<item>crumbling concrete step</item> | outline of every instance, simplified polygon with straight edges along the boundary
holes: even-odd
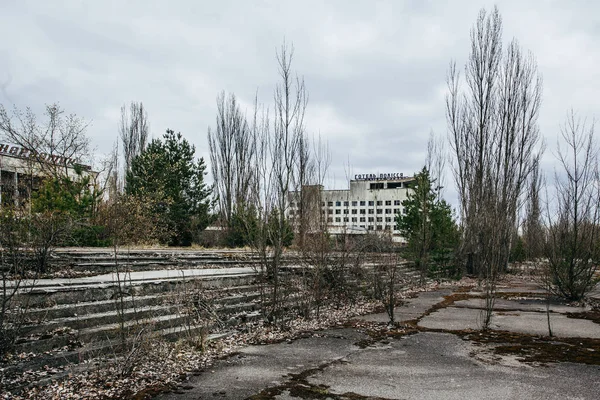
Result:
[[[151,306],[140,309],[125,309],[121,315],[115,310],[109,312],[94,314],[81,318],[68,318],[58,319],[45,324],[36,325],[25,327],[25,334],[33,335],[43,333],[39,336],[21,337],[15,347],[15,352],[44,352],[67,346],[72,346],[77,343],[89,343],[94,341],[114,338],[119,336],[122,330],[143,329],[150,331],[158,331],[165,328],[190,325],[192,318],[181,305],[167,305],[163,306]],[[260,306],[255,302],[250,301],[230,304],[217,304],[208,308],[211,313],[222,322],[239,317],[241,322],[246,322],[245,314],[256,312]],[[204,316],[208,310],[200,309],[200,314]]]
[[[251,285],[255,282],[255,274],[242,274],[240,275],[226,275],[198,276],[138,281],[126,281],[121,283],[121,288],[116,282],[104,283],[91,283],[83,285],[79,284],[38,287],[22,290],[16,300],[35,308],[46,307],[50,305],[109,300],[120,296],[124,291],[127,295],[144,296],[169,292],[173,292],[187,286],[208,289],[237,287]]]
[[[107,311],[54,319],[31,325],[26,325],[21,328],[21,335],[26,335],[39,334],[45,332],[50,332],[59,328],[69,328],[77,330],[100,325],[113,323],[120,320],[127,321],[136,319],[140,320],[151,319],[161,315],[173,313],[180,306],[172,305],[155,305],[136,307],[131,307],[131,304],[124,302],[123,307],[129,307],[119,311],[120,303],[113,303],[112,309]]]
[[[87,344],[97,341],[113,340],[121,335],[122,330],[125,330],[128,336],[131,331],[142,329],[151,332],[165,328],[178,326],[183,324],[189,317],[179,314],[168,314],[152,317],[151,319],[133,320],[124,321],[124,323],[113,323],[85,328],[74,331],[66,331],[61,334],[51,335],[43,335],[39,340],[30,340],[15,344],[15,348],[16,352],[34,352],[36,353],[48,351],[68,346],[73,346],[79,343]]]
[[[210,301],[216,304],[233,304],[252,301],[259,298],[258,287],[254,285],[246,285],[244,286],[220,289],[202,289],[185,292],[177,291],[141,296],[137,296],[125,295],[123,298],[126,308],[139,307],[143,307],[168,303],[169,304],[180,302],[180,296],[189,296],[197,294],[206,297],[213,297]],[[39,323],[61,318],[80,317],[91,314],[112,311],[121,306],[118,298],[108,300],[60,304],[43,308],[30,308],[25,313],[26,320],[33,322]]]
[[[44,308],[31,308],[26,311],[25,315],[28,320],[33,321],[47,321],[59,318],[64,318],[82,316],[95,313],[99,313],[109,311],[115,309],[118,298],[108,300],[85,302],[60,304]],[[125,295],[124,300],[128,308],[133,306],[142,307],[164,303],[165,299],[164,295],[156,294],[151,295],[130,297]]]

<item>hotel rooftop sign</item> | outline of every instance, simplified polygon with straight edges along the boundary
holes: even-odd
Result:
[[[359,174],[355,175],[355,180],[362,181],[367,181],[386,180],[403,179],[404,177],[403,173],[382,173],[378,174]]]
[[[79,164],[76,159],[64,157],[57,155],[53,155],[46,153],[42,153],[22,147],[8,144],[0,143],[0,155],[7,155],[13,157],[24,159],[30,159],[38,161],[56,164],[64,164],[68,166],[73,166],[78,165],[82,167],[86,170],[91,170],[90,166]]]

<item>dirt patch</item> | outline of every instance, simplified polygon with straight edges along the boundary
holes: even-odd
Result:
[[[481,331],[477,330],[451,331],[440,329],[430,329],[418,326],[419,321],[425,317],[441,309],[451,306],[458,301],[484,297],[480,295],[468,293],[472,287],[464,286],[448,296],[444,296],[444,300],[434,305],[419,317],[407,322],[407,334],[419,332],[431,331],[451,333],[478,344],[492,345],[493,353],[499,356],[515,356],[520,362],[543,363],[569,362],[593,365],[600,365],[600,339],[580,338],[561,338],[531,335],[504,331]],[[596,311],[586,311],[588,312],[566,313],[569,318],[587,319],[600,324],[600,312]],[[509,299],[520,298],[544,298],[544,296],[525,292],[506,292],[497,294],[497,297]],[[499,313],[509,315],[518,310],[502,309]]]
[[[522,334],[504,331],[452,331],[452,333],[477,344],[492,345],[494,354],[499,355],[516,356],[518,361],[544,364],[549,363],[566,362],[579,363],[591,365],[600,365],[600,339],[578,338],[560,338]]]
[[[597,324],[600,324],[600,310],[595,310],[593,311],[566,313],[566,316],[569,318],[584,319],[592,321]]]

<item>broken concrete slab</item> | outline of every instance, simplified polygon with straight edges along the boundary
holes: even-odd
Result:
[[[447,307],[434,312],[422,319],[418,325],[423,328],[456,331],[470,329],[474,330],[481,329],[482,309]],[[545,313],[539,312],[511,311],[494,311],[490,329],[537,335],[548,335],[547,317]],[[550,318],[553,334],[558,337],[577,337],[600,338],[600,325],[588,320],[583,319],[569,318],[561,314],[552,313]]]
[[[546,301],[542,299],[530,298],[513,299],[507,300],[508,299],[497,298],[494,302],[494,310],[513,310],[539,312],[546,312]],[[562,304],[550,303],[549,308],[552,313],[564,313],[589,311],[590,307],[575,307]],[[471,299],[455,301],[452,307],[478,308],[481,309],[485,308],[485,300],[481,298],[474,298]]]
[[[437,291],[419,293],[418,297],[403,300],[403,304],[400,306],[395,308],[395,320],[399,322],[403,322],[415,319],[422,315],[433,306],[443,301],[445,296],[450,295],[452,292],[451,288]],[[387,313],[377,313],[359,317],[359,319],[372,322],[376,322],[387,323],[389,320]]]

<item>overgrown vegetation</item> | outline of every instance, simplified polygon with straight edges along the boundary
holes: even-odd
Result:
[[[402,202],[403,210],[396,218],[400,233],[407,241],[407,255],[421,272],[423,280],[427,275],[442,277],[455,277],[457,273],[454,254],[459,241],[459,232],[453,217],[450,205],[438,196],[428,170],[424,167],[419,173],[415,174],[413,183],[407,199]]]
[[[210,222],[210,204],[211,188],[204,183],[204,176],[206,167],[202,158],[195,160],[195,149],[180,133],[176,134],[171,130],[167,130],[162,139],[154,139],[140,155],[134,158],[131,164],[131,170],[127,173],[125,193],[141,200],[149,201],[154,215],[160,219],[158,223],[168,228],[170,235],[166,243],[175,246],[187,246],[191,245],[195,232],[203,230]]]

